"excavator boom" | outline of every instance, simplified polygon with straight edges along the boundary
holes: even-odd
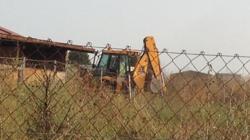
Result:
[[[160,66],[160,61],[157,47],[156,46],[154,39],[152,36],[151,36],[144,38],[144,52],[143,54],[137,63],[135,67],[135,69],[133,73],[133,79],[136,86],[139,90],[144,89],[145,83],[150,70],[152,71],[153,76],[156,80],[160,81],[161,85],[165,87],[164,80],[162,76],[162,72]]]
[[[161,74],[160,61],[157,47],[156,46],[155,42],[153,37],[147,37],[144,39],[145,49],[145,53],[148,55],[149,59],[149,63],[151,66],[153,70],[153,73],[156,78],[160,76]]]

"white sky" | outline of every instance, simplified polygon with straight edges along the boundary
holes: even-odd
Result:
[[[189,52],[197,52],[204,51],[208,53],[214,53],[221,52],[224,54],[233,54],[238,53],[244,55],[250,55],[250,0],[38,0],[0,0],[0,26],[6,27],[20,34],[45,39],[50,38],[53,40],[67,42],[67,40],[73,40],[74,43],[81,44],[85,43],[89,41],[98,46],[105,46],[106,43],[110,43],[115,47],[124,47],[129,44],[134,48],[140,49],[142,46],[142,39],[147,35],[153,35],[155,38],[160,49],[166,48],[171,51],[181,51],[183,48]]]

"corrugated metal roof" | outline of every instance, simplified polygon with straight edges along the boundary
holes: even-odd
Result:
[[[50,40],[45,40],[29,37],[25,37],[18,34],[14,32],[0,26],[0,41],[7,41],[18,42],[31,44],[36,45],[38,44],[43,45],[48,47],[65,48],[65,49],[79,51],[93,53],[96,51],[94,50],[96,49],[81,45],[67,44],[69,43],[54,42]]]
[[[10,30],[0,26],[0,34],[13,35],[20,36],[22,35],[18,35],[20,34],[14,32]]]

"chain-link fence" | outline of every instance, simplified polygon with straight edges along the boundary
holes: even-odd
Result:
[[[148,86],[149,90],[136,90],[130,84],[130,88],[125,88],[117,93],[116,89],[110,84],[103,81],[100,77],[103,77],[103,71],[95,71],[93,62],[98,62],[98,56],[90,55],[88,63],[84,64],[79,64],[69,60],[64,62],[55,61],[35,60],[27,58],[20,59],[1,57],[0,59],[0,139],[111,139],[226,139],[249,139],[250,131],[250,84],[249,80],[250,70],[250,57],[237,55],[207,54],[203,52],[194,54],[183,51],[179,53],[164,50],[158,53],[160,57],[163,82],[166,87],[159,87],[167,90],[162,93],[154,93],[150,92],[150,88],[155,88],[155,85]],[[93,76],[100,72],[99,76]],[[134,79],[130,79],[132,83]]]

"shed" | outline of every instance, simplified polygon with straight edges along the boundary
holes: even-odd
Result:
[[[96,51],[92,48],[81,45],[76,45],[68,43],[56,42],[55,42],[50,39],[45,40],[29,37],[25,37],[18,34],[2,27],[0,27],[0,58],[15,58],[19,59],[24,57],[28,60],[43,61],[56,61],[60,62],[65,63],[66,59],[66,52],[69,50],[77,51],[82,52],[93,53]]]
[[[23,36],[16,33],[0,26],[0,64],[1,74],[4,79],[16,79],[19,81],[26,79],[30,75],[34,75],[34,72],[38,73],[40,69],[46,67],[47,70],[51,70],[55,71],[55,67],[57,72],[62,72],[65,70],[65,66],[67,54],[68,51],[74,51],[90,53],[94,53],[96,49],[82,45],[75,45],[69,42],[69,43],[56,42],[49,39],[46,40]],[[8,78],[12,76],[14,78]],[[2,71],[5,70],[5,72]]]

